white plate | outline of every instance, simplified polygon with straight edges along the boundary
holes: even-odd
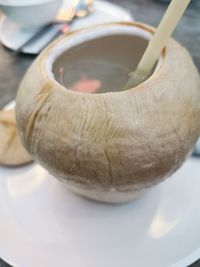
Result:
[[[200,257],[200,211],[199,207],[200,199],[200,160],[190,158],[179,171],[170,178],[152,189],[135,202],[121,205],[109,205],[93,202],[75,195],[67,190],[63,184],[49,174],[39,164],[33,164],[22,168],[12,169],[0,167],[0,257],[16,267],[67,267],[134,267],[186,267]],[[7,107],[12,107],[13,103]]]
[[[76,20],[72,25],[71,28],[73,30],[85,27],[102,23],[117,21],[129,21],[133,19],[129,13],[120,7],[110,3],[101,1],[95,1],[94,8],[94,12],[90,16]],[[29,39],[34,35],[35,31],[28,31],[23,29],[18,25],[11,21],[7,17],[3,17],[0,23],[0,41],[7,47],[13,50],[16,50]],[[40,48],[47,38],[48,41],[54,33],[54,27],[48,34],[44,36],[44,37],[30,45],[28,45],[21,51],[29,54],[38,54],[38,47]],[[65,0],[64,6],[67,5],[67,0]]]

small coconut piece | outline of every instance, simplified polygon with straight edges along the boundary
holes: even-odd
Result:
[[[1,139],[0,146],[0,164],[3,165],[15,166],[29,163],[33,160],[29,154],[24,148],[21,144],[17,130],[16,125],[15,115],[15,111],[16,110],[13,109],[9,110],[4,110],[0,111],[0,141]]]

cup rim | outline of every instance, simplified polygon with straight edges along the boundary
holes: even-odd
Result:
[[[0,0],[0,5],[4,6],[13,7],[33,6],[35,6],[45,4],[51,2],[56,2],[61,0],[35,0],[34,2],[32,1],[23,0],[19,1],[21,0],[12,0],[8,2],[4,0]]]

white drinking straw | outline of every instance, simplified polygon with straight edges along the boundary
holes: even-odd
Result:
[[[149,43],[137,67],[136,71],[130,74],[130,78],[126,84],[124,89],[128,89],[136,86],[146,80],[149,76],[155,64],[159,57],[162,50],[166,45],[177,24],[178,23],[191,0],[172,0],[158,27],[155,33]]]

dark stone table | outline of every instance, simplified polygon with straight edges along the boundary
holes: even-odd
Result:
[[[28,67],[35,58],[31,56],[21,55],[16,56],[11,53],[13,52],[3,48],[0,44],[0,108],[2,107],[11,100],[14,100],[18,86],[24,74]],[[174,34],[174,37],[184,45],[189,50],[193,57],[195,63],[200,71],[200,0],[197,0],[192,2],[186,13]],[[111,0],[111,2],[118,4],[129,10],[136,20],[150,24],[156,26],[160,20],[167,6],[159,1],[147,0]],[[9,265],[0,260],[0,267],[9,267]],[[193,264],[192,267],[200,266],[200,261]]]

